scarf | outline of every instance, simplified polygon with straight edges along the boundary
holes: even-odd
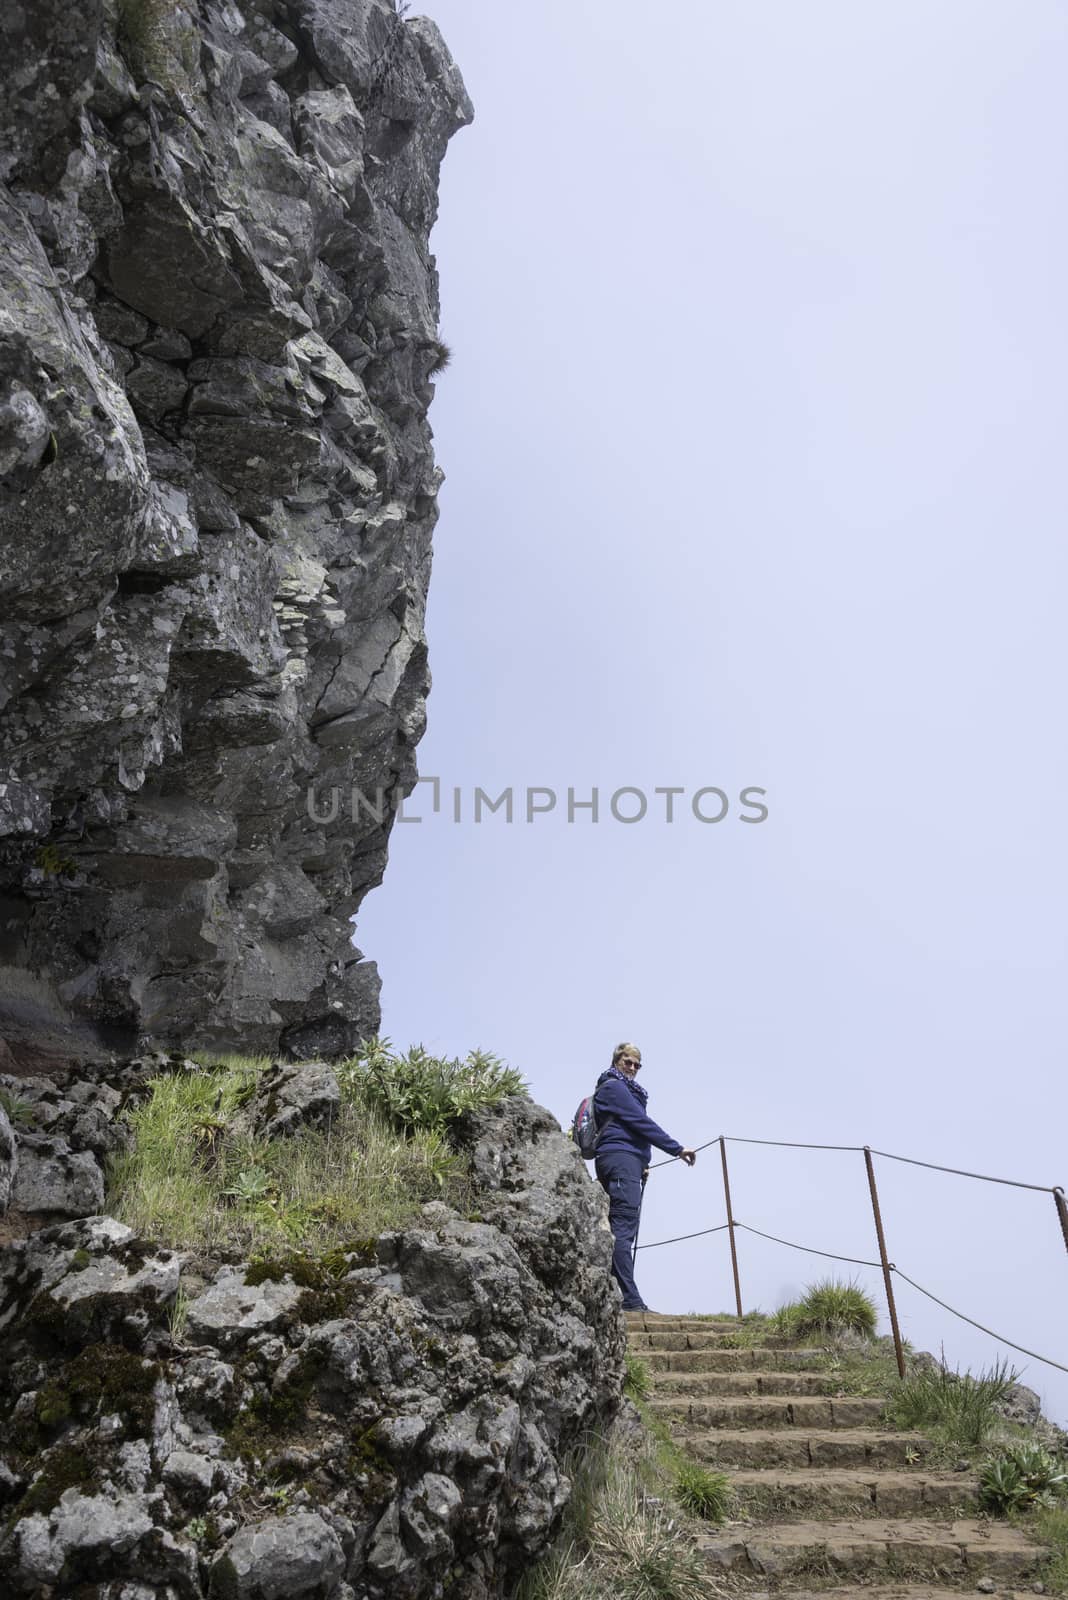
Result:
[[[598,1085],[607,1078],[611,1077],[623,1082],[639,1102],[644,1110],[648,1099],[648,1091],[635,1080],[628,1077],[616,1067],[610,1067],[603,1071],[598,1079]]]

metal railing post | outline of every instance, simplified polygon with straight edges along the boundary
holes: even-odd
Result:
[[[875,1176],[871,1150],[865,1145],[864,1154],[871,1200],[874,1217],[897,1364],[900,1378],[905,1378],[905,1364],[891,1276],[891,1267],[888,1260]]]
[[[1063,1188],[1056,1186],[1052,1190],[1066,1249],[1068,1249],[1068,1205]]]
[[[740,1321],[743,1316],[734,1222],[732,1208],[727,1161],[725,1147],[725,1139],[722,1135],[719,1140],[720,1145],[726,1209],[732,1264],[737,1314]]]

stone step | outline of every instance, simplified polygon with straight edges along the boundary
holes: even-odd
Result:
[[[652,1313],[629,1312],[624,1314],[627,1330],[631,1334],[642,1330],[650,1332],[680,1331],[736,1333],[745,1325],[732,1318],[666,1316]]]
[[[756,1398],[694,1398],[679,1396],[657,1396],[648,1402],[652,1410],[666,1421],[689,1428],[762,1428],[853,1429],[872,1425],[879,1421],[885,1401],[875,1398],[760,1397]]]
[[[813,1369],[823,1351],[813,1349],[761,1348],[737,1349],[722,1347],[693,1350],[639,1350],[634,1352],[651,1374],[666,1372],[710,1372],[805,1369]]]
[[[738,1336],[734,1333],[677,1330],[666,1332],[632,1333],[628,1336],[628,1345],[640,1356],[647,1350],[674,1351],[726,1349],[739,1349]],[[759,1348],[770,1350],[792,1347],[790,1339],[769,1336],[763,1337],[759,1346],[746,1346],[741,1348]]]
[[[725,1429],[713,1432],[689,1431],[683,1436],[686,1453],[725,1471],[748,1468],[872,1468],[881,1469],[919,1466],[932,1445],[922,1437],[911,1433],[895,1433],[864,1429],[821,1430],[795,1427],[784,1429]]]
[[[728,1527],[716,1533],[698,1536],[696,1541],[710,1567],[742,1577],[758,1576],[779,1582],[796,1578],[929,1577],[944,1583],[982,1578],[1019,1579],[1035,1569],[1046,1553],[1014,1526],[994,1521],[960,1520],[951,1523],[918,1519],[889,1520],[873,1518],[844,1521],[779,1522],[751,1529]]]
[[[962,1600],[962,1592],[959,1588],[951,1589],[922,1584],[895,1583],[888,1585],[866,1583],[860,1590],[854,1585],[844,1588],[839,1587],[821,1588],[817,1591],[796,1589],[791,1586],[789,1593],[790,1600],[858,1600],[858,1594],[863,1596],[863,1600]],[[751,1600],[769,1600],[765,1590],[760,1592],[748,1591]],[[1027,1600],[1030,1600],[1030,1585],[1026,1590]]]
[[[652,1392],[656,1397],[685,1396],[691,1399],[718,1396],[832,1396],[840,1387],[840,1381],[826,1373],[798,1371],[794,1372],[749,1370],[738,1372],[658,1372],[653,1375]]]
[[[731,1486],[747,1515],[782,1521],[795,1515],[856,1516],[925,1516],[935,1512],[956,1511],[959,1516],[975,1507],[979,1483],[967,1474],[875,1469],[809,1469],[743,1469],[731,1473]]]

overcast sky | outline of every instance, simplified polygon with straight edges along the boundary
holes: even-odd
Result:
[[[450,147],[434,244],[442,276],[443,333],[456,352],[431,412],[445,484],[427,622],[434,684],[419,767],[442,782],[440,812],[423,784],[394,832],[385,884],[364,903],[356,941],[382,968],[385,1033],[449,1053],[489,1047],[525,1072],[536,1097],[565,1122],[620,1039],[642,1046],[651,1112],[674,1134],[861,1144],[1039,1184],[1066,1183],[1065,567],[1068,10],[1059,3],[682,0],[658,10],[631,0],[536,0],[520,9],[479,0],[431,0],[476,104],[476,121]],[[1068,1260],[1051,1196],[881,1163],[890,1256],[913,1278],[975,1319],[1067,1365]],[[869,1259],[876,1251],[861,1155],[730,1147],[735,1214],[755,1227],[815,1247]],[[723,1234],[641,1254],[638,1284],[654,1309],[713,1311],[732,1304]],[[648,1242],[724,1220],[718,1153],[653,1174],[641,1230]],[[833,1264],[742,1234],[745,1307],[773,1308]],[[915,1344],[977,1367],[1007,1352],[900,1284],[901,1323]],[[1058,1421],[1068,1423],[1068,1376],[1016,1357]],[[472,820],[475,787],[494,797],[511,785],[517,810]],[[722,822],[698,821],[692,796],[705,787],[728,798]],[[557,809],[524,820],[527,787],[555,790]],[[767,820],[743,822],[744,788],[766,789]],[[568,788],[601,809],[566,811]]]

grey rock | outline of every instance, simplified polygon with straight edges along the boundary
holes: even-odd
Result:
[[[141,1497],[135,1494],[106,1498],[102,1496],[87,1496],[74,1489],[67,1490],[50,1516],[36,1515],[22,1519],[17,1528],[15,1577],[44,1585],[56,1584],[66,1569],[78,1569],[86,1576],[104,1564],[115,1565],[115,1558],[129,1557],[154,1529],[154,1522]]]
[[[11,1193],[11,1204],[21,1211],[56,1214],[73,1217],[93,1215],[102,1209],[104,1196],[103,1174],[94,1156],[88,1152],[73,1153],[65,1140],[27,1133],[19,1139],[19,1159],[17,1173]]]
[[[317,1513],[299,1512],[282,1518],[273,1518],[239,1531],[212,1562],[210,1593],[219,1600],[286,1600],[305,1596],[328,1600],[344,1572],[344,1552],[334,1532]]]
[[[383,1514],[376,1526],[366,1564],[373,1574],[381,1580],[394,1584],[408,1575],[416,1564],[405,1548],[400,1531],[400,1506],[394,1500]]]
[[[1034,1391],[1021,1384],[1017,1383],[1012,1385],[996,1407],[999,1413],[1009,1421],[1026,1426],[1033,1426],[1041,1416],[1041,1399]]]
[[[138,1248],[131,1230],[109,1217],[93,1217],[45,1228],[11,1244],[0,1255],[0,1331],[28,1313],[35,1323],[76,1341],[81,1338],[105,1339],[126,1327],[141,1331],[153,1318],[162,1321],[177,1292],[182,1258],[172,1252]]]
[[[254,1096],[241,1111],[241,1124],[258,1137],[274,1138],[287,1136],[305,1127],[326,1128],[330,1126],[341,1105],[341,1092],[336,1075],[330,1066],[322,1062],[277,1063],[260,1076]]]
[[[6,1211],[10,1202],[18,1171],[18,1154],[15,1134],[5,1110],[0,1106],[0,1213]]]
[[[253,1286],[246,1285],[242,1272],[229,1271],[187,1307],[187,1325],[192,1335],[215,1343],[222,1349],[228,1349],[244,1343],[257,1333],[272,1332],[292,1321],[303,1291],[291,1283],[267,1281]]]
[[[460,1492],[451,1479],[440,1474],[430,1473],[423,1476],[412,1488],[405,1491],[402,1498],[401,1515],[406,1533],[416,1555],[423,1560],[449,1555],[453,1547],[449,1529],[454,1522],[462,1504]]]
[[[197,1506],[206,1504],[211,1494],[215,1479],[215,1467],[212,1461],[199,1454],[180,1449],[170,1452],[163,1467],[163,1479],[190,1505]]]

